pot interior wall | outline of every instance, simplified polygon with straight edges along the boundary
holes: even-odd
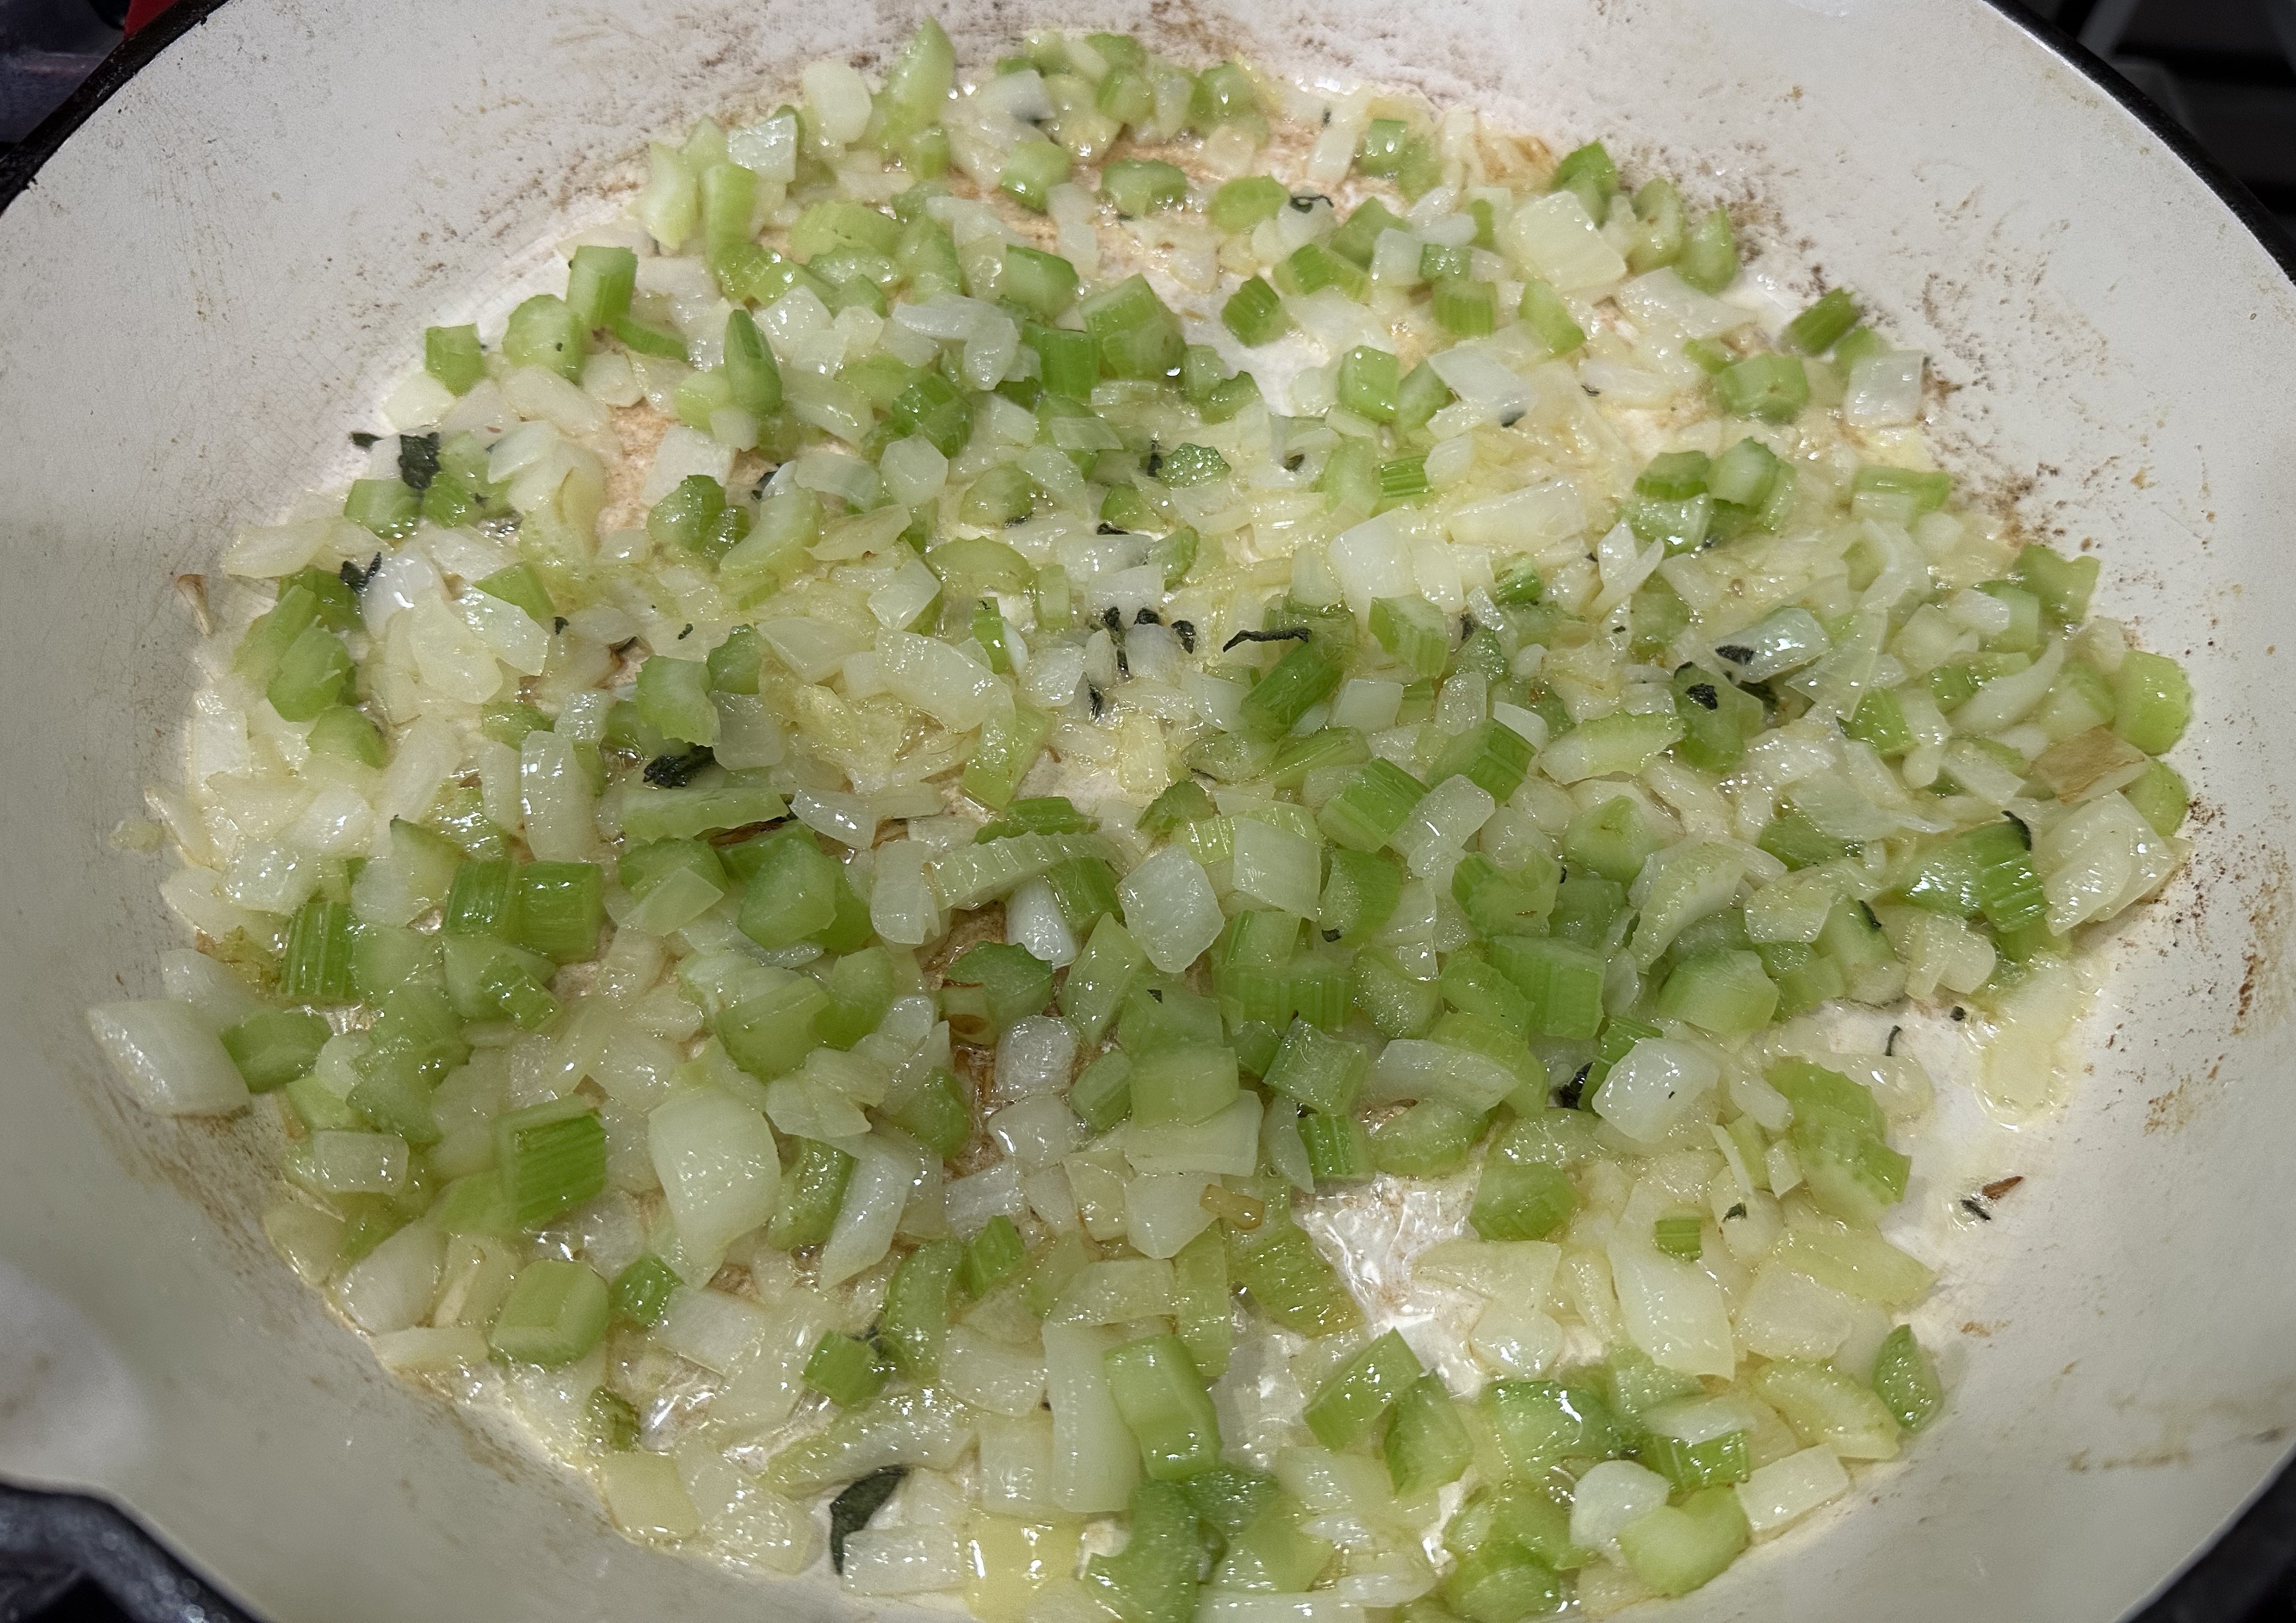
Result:
[[[191,629],[171,578],[209,569],[231,529],[349,470],[346,436],[410,360],[422,324],[500,316],[510,275],[540,272],[550,240],[628,180],[644,135],[772,97],[816,53],[882,54],[907,31],[907,9],[753,0],[458,7],[427,0],[232,0],[102,109],[0,220],[0,279],[14,319],[0,363],[0,633],[15,650],[15,700],[0,717],[11,884],[0,980],[9,1114],[0,1166],[0,1472],[111,1492],[266,1616],[351,1623],[440,1611],[503,1619],[757,1614],[751,1581],[620,1543],[574,1484],[390,1380],[269,1253],[257,1228],[265,1178],[234,1127],[141,1118],[102,1075],[78,1013],[92,999],[156,990],[155,954],[177,939],[155,896],[160,865],[106,845],[147,779],[173,776]],[[1957,471],[2009,496],[2033,533],[2105,559],[2104,609],[2190,663],[2197,694],[2195,860],[2120,942],[2070,1109],[2036,1135],[2038,1176],[1950,1279],[1950,1414],[1856,1505],[1736,1569],[1681,1611],[1709,1618],[2116,1617],[2162,1581],[2270,1473],[2296,1421],[2296,1285],[2271,1209],[2296,1111],[2276,1062],[2296,994],[2283,947],[2295,712],[2276,696],[2294,586],[2278,554],[2296,481],[2277,424],[2296,357],[2296,296],[2266,252],[2143,125],[1978,0],[1521,0],[1510,7],[1110,3],[1092,15],[1199,58],[1241,49],[1298,74],[1411,83],[1565,143],[1597,135],[1736,204],[1786,283],[1855,285],[1951,384],[1936,422]],[[942,12],[972,63],[1035,19],[1024,6],[958,0]],[[823,1586],[776,1590],[774,1616],[843,1615]]]

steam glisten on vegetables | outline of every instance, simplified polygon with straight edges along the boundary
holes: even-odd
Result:
[[[949,41],[927,22],[874,91],[841,62],[807,70],[801,104],[659,145],[628,215],[570,242],[563,284],[480,326],[434,326],[347,495],[234,543],[180,788],[151,791],[178,859],[164,893],[202,944],[166,962],[167,998],[93,1010],[97,1040],[157,1111],[253,1113],[283,1166],[269,1235],[396,1370],[508,1407],[597,1483],[623,1529],[774,1573],[812,1565],[832,1519],[843,1585],[865,1594],[957,1594],[987,1619],[1488,1623],[1686,1592],[1907,1444],[1943,1400],[1906,1315],[1933,1272],[1890,1240],[1931,1081],[1906,1053],[1835,1051],[1828,1006],[1964,1004],[1995,1022],[1994,1103],[2045,1104],[2050,1050],[2079,1009],[2078,939],[2156,889],[2181,860],[2183,673],[2088,612],[2097,563],[2017,541],[1932,467],[1920,431],[1924,363],[1844,288],[1800,307],[1742,267],[1730,218],[1588,145],[1566,155],[1397,95],[1296,88],[1232,62],[1192,73],[1120,35],[1043,36],[958,93]],[[1375,1196],[1451,1235],[1412,1247],[1409,1303],[1373,1294],[1334,1216]]]

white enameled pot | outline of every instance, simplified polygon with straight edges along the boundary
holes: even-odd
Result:
[[[817,54],[879,64],[915,20],[909,6],[796,0],[356,0],[191,4],[0,217],[0,642],[11,651],[0,738],[0,1477],[108,1495],[274,1623],[844,1617],[849,1607],[817,1579],[770,1586],[620,1541],[581,1484],[483,1436],[445,1404],[396,1383],[270,1252],[257,1225],[267,1180],[239,1127],[141,1116],[102,1070],[78,1012],[91,1000],[156,991],[155,955],[178,939],[157,898],[158,865],[106,843],[147,781],[176,773],[193,632],[173,578],[210,569],[229,532],[350,469],[348,446],[426,323],[498,316],[562,232],[617,207],[645,136],[772,95]],[[1950,383],[1932,429],[1959,473],[2008,500],[2030,532],[2105,560],[2102,608],[2190,665],[2200,719],[2184,751],[2199,798],[2190,867],[2120,936],[2070,1105],[2033,1140],[2032,1176],[1956,1256],[1929,1329],[1949,1342],[1950,1413],[1856,1499],[1743,1562],[1675,1615],[1780,1622],[2118,1619],[2168,1579],[2276,1470],[2296,1426],[2296,1295],[2286,1170],[2296,1137],[2289,855],[2296,757],[2296,291],[2269,250],[2157,130],[2005,14],[1977,0],[1438,0],[1401,9],[1371,0],[1106,0],[1087,14],[955,0],[939,11],[971,62],[1030,25],[1129,27],[1191,58],[1243,52],[1292,75],[1412,84],[1566,144],[1594,136],[1736,205],[1773,275],[1854,284]]]

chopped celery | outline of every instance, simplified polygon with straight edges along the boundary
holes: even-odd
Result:
[[[840,1408],[852,1408],[870,1401],[882,1389],[890,1373],[869,1342],[832,1331],[824,1332],[808,1358],[802,1378],[806,1385],[824,1394]]]
[[[1222,307],[1221,321],[1245,346],[1257,347],[1272,341],[1288,330],[1292,323],[1275,289],[1262,277],[1256,276],[1247,279]]]
[[[505,1359],[552,1367],[570,1364],[587,1354],[603,1338],[611,1312],[607,1283],[583,1263],[547,1258],[529,1263],[517,1276],[488,1333],[489,1345]]]
[[[1900,1324],[1883,1341],[1874,1373],[1873,1385],[1888,1410],[1907,1431],[1918,1431],[1934,1417],[1942,1401],[1941,1389],[1928,1356],[1915,1337],[1911,1326]]]
[[[967,950],[950,963],[941,994],[942,1011],[957,1039],[980,1045],[994,1039],[1021,1017],[1041,1011],[1052,998],[1054,970],[1020,947],[986,942]]]
[[[1761,354],[1734,362],[1713,379],[1718,403],[1727,414],[1780,423],[1792,422],[1808,404],[1811,390],[1802,360],[1791,355]]]
[[[1450,626],[1439,609],[1420,598],[1383,598],[1374,601],[1370,617],[1371,630],[1382,647],[1422,678],[1441,674],[1450,656]]]
[[[1393,861],[1377,854],[1339,847],[1328,852],[1328,872],[1319,905],[1317,922],[1325,940],[1344,947],[1360,947],[1389,922],[1401,897],[1403,875]]]
[[[1003,276],[999,283],[1000,295],[1044,322],[1054,321],[1075,303],[1079,283],[1074,266],[1059,256],[1011,243],[1006,247]]]
[[[550,295],[534,295],[517,307],[511,314],[503,342],[504,356],[513,366],[535,366],[556,373],[570,381],[578,381],[585,349],[585,333],[579,319],[564,299]]]
[[[1699,954],[1678,962],[1661,988],[1654,1006],[1661,1018],[1682,1021],[1725,1039],[1759,1030],[1770,1023],[1777,1006],[1777,988],[1767,977],[1759,955],[1752,950],[1725,948]]]
[[[898,1371],[922,1384],[938,1373],[941,1347],[946,1339],[953,1314],[959,1272],[965,1259],[964,1245],[954,1238],[925,1241],[901,1260],[890,1282],[879,1325],[882,1340]]]
[[[1233,1235],[1228,1256],[1234,1278],[1261,1313],[1281,1326],[1314,1338],[1346,1330],[1362,1322],[1361,1311],[1334,1269],[1306,1232],[1289,1221],[1272,1221],[1251,1232]]]
[[[783,385],[775,358],[747,310],[736,309],[728,314],[723,343],[724,366],[734,405],[762,418],[781,409]]]
[[[493,1127],[496,1159],[516,1221],[521,1228],[538,1230],[561,1215],[596,1196],[606,1186],[606,1135],[597,1113],[584,1101],[570,1098],[512,1111],[496,1119]]]
[[[1496,329],[1496,291],[1493,283],[1461,275],[1448,275],[1436,281],[1431,303],[1437,324],[1444,332],[1461,338],[1486,337]]]
[[[1621,1530],[1618,1541],[1630,1568],[1651,1588],[1664,1595],[1681,1595],[1702,1586],[1718,1574],[1744,1548],[1751,1537],[1746,1516],[1735,1493],[1727,1487],[1703,1488],[1688,1495],[1679,1505],[1660,1506]]]
[[[1264,1078],[1268,1087],[1316,1111],[1344,1114],[1351,1106],[1365,1070],[1365,1056],[1361,1046],[1341,1038],[1326,1035],[1306,1021],[1295,1019],[1284,1034],[1274,1061]]]
[[[249,1016],[221,1033],[222,1043],[251,1092],[265,1092],[284,1086],[309,1073],[331,1032],[324,1018],[305,1010],[264,1010]]]
[[[1001,807],[1012,799],[1020,781],[1041,751],[1051,727],[1051,717],[1025,706],[1018,706],[1008,715],[992,717],[982,727],[979,743],[961,778],[965,793],[990,807]]]
[[[821,1244],[830,1236],[855,1160],[849,1153],[818,1139],[799,1138],[795,1159],[783,1174],[780,1202],[766,1234],[770,1245],[791,1250]]]
[[[784,834],[769,840],[760,852],[758,864],[747,881],[738,918],[738,928],[751,940],[769,951],[788,947],[830,926],[836,917],[837,865],[802,834]]]
[[[1590,869],[1603,878],[1630,885],[1660,842],[1639,807],[1631,798],[1621,796],[1597,807],[1589,807],[1573,816],[1563,834],[1562,857],[1573,868]]]
[[[1438,760],[1430,778],[1436,783],[1456,775],[1467,777],[1500,801],[1505,801],[1527,777],[1534,752],[1529,742],[1510,727],[1493,720],[1476,724],[1455,738]]]
[[[1242,721],[1246,731],[1267,739],[1283,735],[1313,707],[1336,690],[1345,673],[1345,664],[1317,639],[1293,642],[1284,654],[1248,692],[1242,703]]]
[[[1544,1466],[1570,1458],[1597,1460],[1616,1457],[1624,1447],[1621,1425],[1606,1399],[1594,1388],[1554,1381],[1498,1381],[1486,1389],[1479,1402],[1498,1437],[1505,1457],[1517,1476],[1532,1477]]]
[[[2115,680],[2116,713],[2113,728],[2121,738],[2149,755],[2162,755],[2176,744],[2188,725],[2191,713],[2191,685],[2183,669],[2172,659],[2132,650],[2125,655]]]
[[[1374,422],[1392,422],[1396,414],[1401,374],[1396,357],[1390,352],[1360,345],[1348,351],[1342,357],[1336,381],[1339,404]]]
[[[1549,182],[1551,190],[1572,192],[1578,196],[1591,218],[1599,221],[1605,217],[1610,201],[1620,189],[1616,166],[1601,142],[1594,142],[1572,150],[1559,161]]]
[[[562,963],[585,960],[597,955],[599,931],[604,922],[603,871],[595,864],[586,862],[534,862],[518,872],[519,895],[516,909],[518,944]]]
[[[1442,1176],[1462,1170],[1488,1123],[1488,1116],[1439,1097],[1419,1100],[1401,1112],[1384,1120],[1368,1135],[1373,1164],[1379,1171],[1400,1176]]]
[[[483,355],[476,326],[426,327],[424,334],[424,366],[427,373],[457,396],[465,393],[485,375]]]
[[[628,313],[635,286],[638,258],[631,249],[586,243],[576,249],[570,264],[566,303],[578,324],[585,330],[597,329]]]
[[[1244,233],[1274,216],[1290,201],[1290,192],[1282,183],[1268,176],[1248,176],[1226,182],[1214,193],[1207,211],[1213,226],[1225,233]]]
[[[1384,846],[1426,793],[1426,787],[1391,763],[1382,759],[1367,762],[1317,811],[1317,826],[1335,843],[1358,852],[1375,852]]]
[[[1444,1600],[1465,1623],[1521,1623],[1521,1619],[1560,1611],[1565,1603],[1565,1593],[1553,1569],[1514,1541],[1501,1537],[1464,1552],[1443,1584]]]
[[[1751,1472],[1748,1432],[1734,1430],[1693,1443],[1657,1433],[1645,1434],[1636,1451],[1642,1463],[1669,1479],[1678,1489],[1725,1485],[1742,1480]]]
[[[1569,306],[1548,283],[1533,276],[1526,280],[1518,305],[1518,318],[1532,330],[1553,355],[1566,356],[1584,346],[1587,336]]]
[[[1350,212],[1347,219],[1329,239],[1331,250],[1347,261],[1367,269],[1371,265],[1378,237],[1384,230],[1406,228],[1406,224],[1374,197],[1365,201]]]
[[[1180,1484],[1151,1479],[1139,1484],[1130,1496],[1130,1537],[1116,1555],[1093,1555],[1086,1563],[1085,1583],[1127,1623],[1193,1623],[1195,1613],[1201,1541],[1196,1516]]]
[[[1176,1330],[1195,1369],[1207,1380],[1218,1380],[1227,1369],[1234,1330],[1228,1250],[1218,1227],[1195,1235],[1173,1258]]]
[[[2086,555],[2068,560],[2043,545],[2029,545],[2020,549],[2012,573],[2039,597],[2043,605],[2060,625],[2076,626],[2087,618],[2089,601],[2100,574],[2100,560]]]
[[[1021,1270],[1026,1261],[1026,1250],[1016,1226],[1010,1217],[999,1212],[965,1245],[962,1276],[966,1293],[977,1299]]]
[[[1521,1164],[1493,1157],[1484,1164],[1469,1219],[1478,1234],[1489,1240],[1542,1240],[1562,1225],[1579,1204],[1577,1191],[1567,1175],[1556,1167],[1541,1163]]]
[[[1059,1007],[1086,1042],[1097,1042],[1117,1016],[1148,966],[1147,955],[1113,913],[1102,916],[1060,987]]]
[[[1152,1481],[1177,1481],[1216,1468],[1219,1463],[1220,1434],[1210,1396],[1181,1340],[1165,1332],[1133,1340],[1109,1350],[1104,1358],[1110,1394],[1140,1447],[1143,1469]]]
[[[1859,309],[1855,298],[1845,289],[1837,287],[1830,291],[1789,322],[1782,336],[1782,342],[1788,348],[1808,356],[1824,355],[1857,323]]]
[[[1307,1405],[1303,1416],[1311,1431],[1329,1448],[1343,1448],[1368,1430],[1425,1373],[1423,1366],[1398,1333],[1390,1330],[1334,1371]]]
[[[1385,1457],[1397,1495],[1408,1497],[1460,1479],[1472,1459],[1472,1438],[1440,1377],[1431,1373],[1407,1386],[1395,1403],[1395,1412],[1384,1444]]]
[[[2190,789],[2180,774],[2161,760],[2151,760],[2136,779],[2123,787],[2121,793],[2163,837],[2175,834],[2183,824],[2190,807]]]
[[[1711,210],[1686,234],[1682,253],[1675,266],[1677,273],[1693,287],[1709,293],[1718,293],[1735,278],[1740,264],[1734,236],[1727,213],[1719,208]]]
[[[310,1003],[339,1003],[349,997],[352,950],[352,919],[349,908],[337,902],[316,900],[305,904],[292,917],[280,974],[280,988],[283,996],[294,1001]]]
[[[1694,1216],[1660,1217],[1653,1225],[1653,1243],[1661,1252],[1686,1260],[1697,1260],[1702,1250],[1702,1223]]]
[[[624,1267],[611,1283],[611,1297],[612,1310],[637,1324],[650,1327],[659,1323],[666,1313],[670,1295],[680,1287],[680,1281],[668,1266],[652,1254],[644,1254]]]
[[[1102,170],[1102,186],[1104,194],[1122,216],[1141,216],[1185,201],[1187,192],[1186,176],[1175,165],[1157,160],[1125,159],[1107,163]]]
[[[1321,243],[1308,242],[1297,250],[1276,266],[1274,277],[1278,289],[1295,296],[1302,296],[1334,287],[1352,299],[1362,300],[1371,291],[1368,273],[1351,260]]]
[[[1300,1130],[1312,1176],[1317,1188],[1334,1183],[1358,1181],[1369,1177],[1374,1170],[1368,1134],[1361,1122],[1350,1116],[1332,1115],[1311,1111],[1300,1119]]]
[[[1498,938],[1491,943],[1492,961],[1530,1000],[1529,1017],[1533,1032],[1554,1037],[1591,1038],[1598,1032],[1602,1019],[1602,989],[1609,969],[1603,955],[1563,939],[1510,936]],[[1558,887],[1556,908],[1562,908],[1564,886]]]

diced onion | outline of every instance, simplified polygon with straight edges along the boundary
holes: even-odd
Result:
[[[189,1004],[164,1000],[102,1004],[87,1011],[86,1021],[97,1045],[140,1104],[155,1113],[181,1115],[229,1114],[249,1103],[249,1091],[210,1023]]]

